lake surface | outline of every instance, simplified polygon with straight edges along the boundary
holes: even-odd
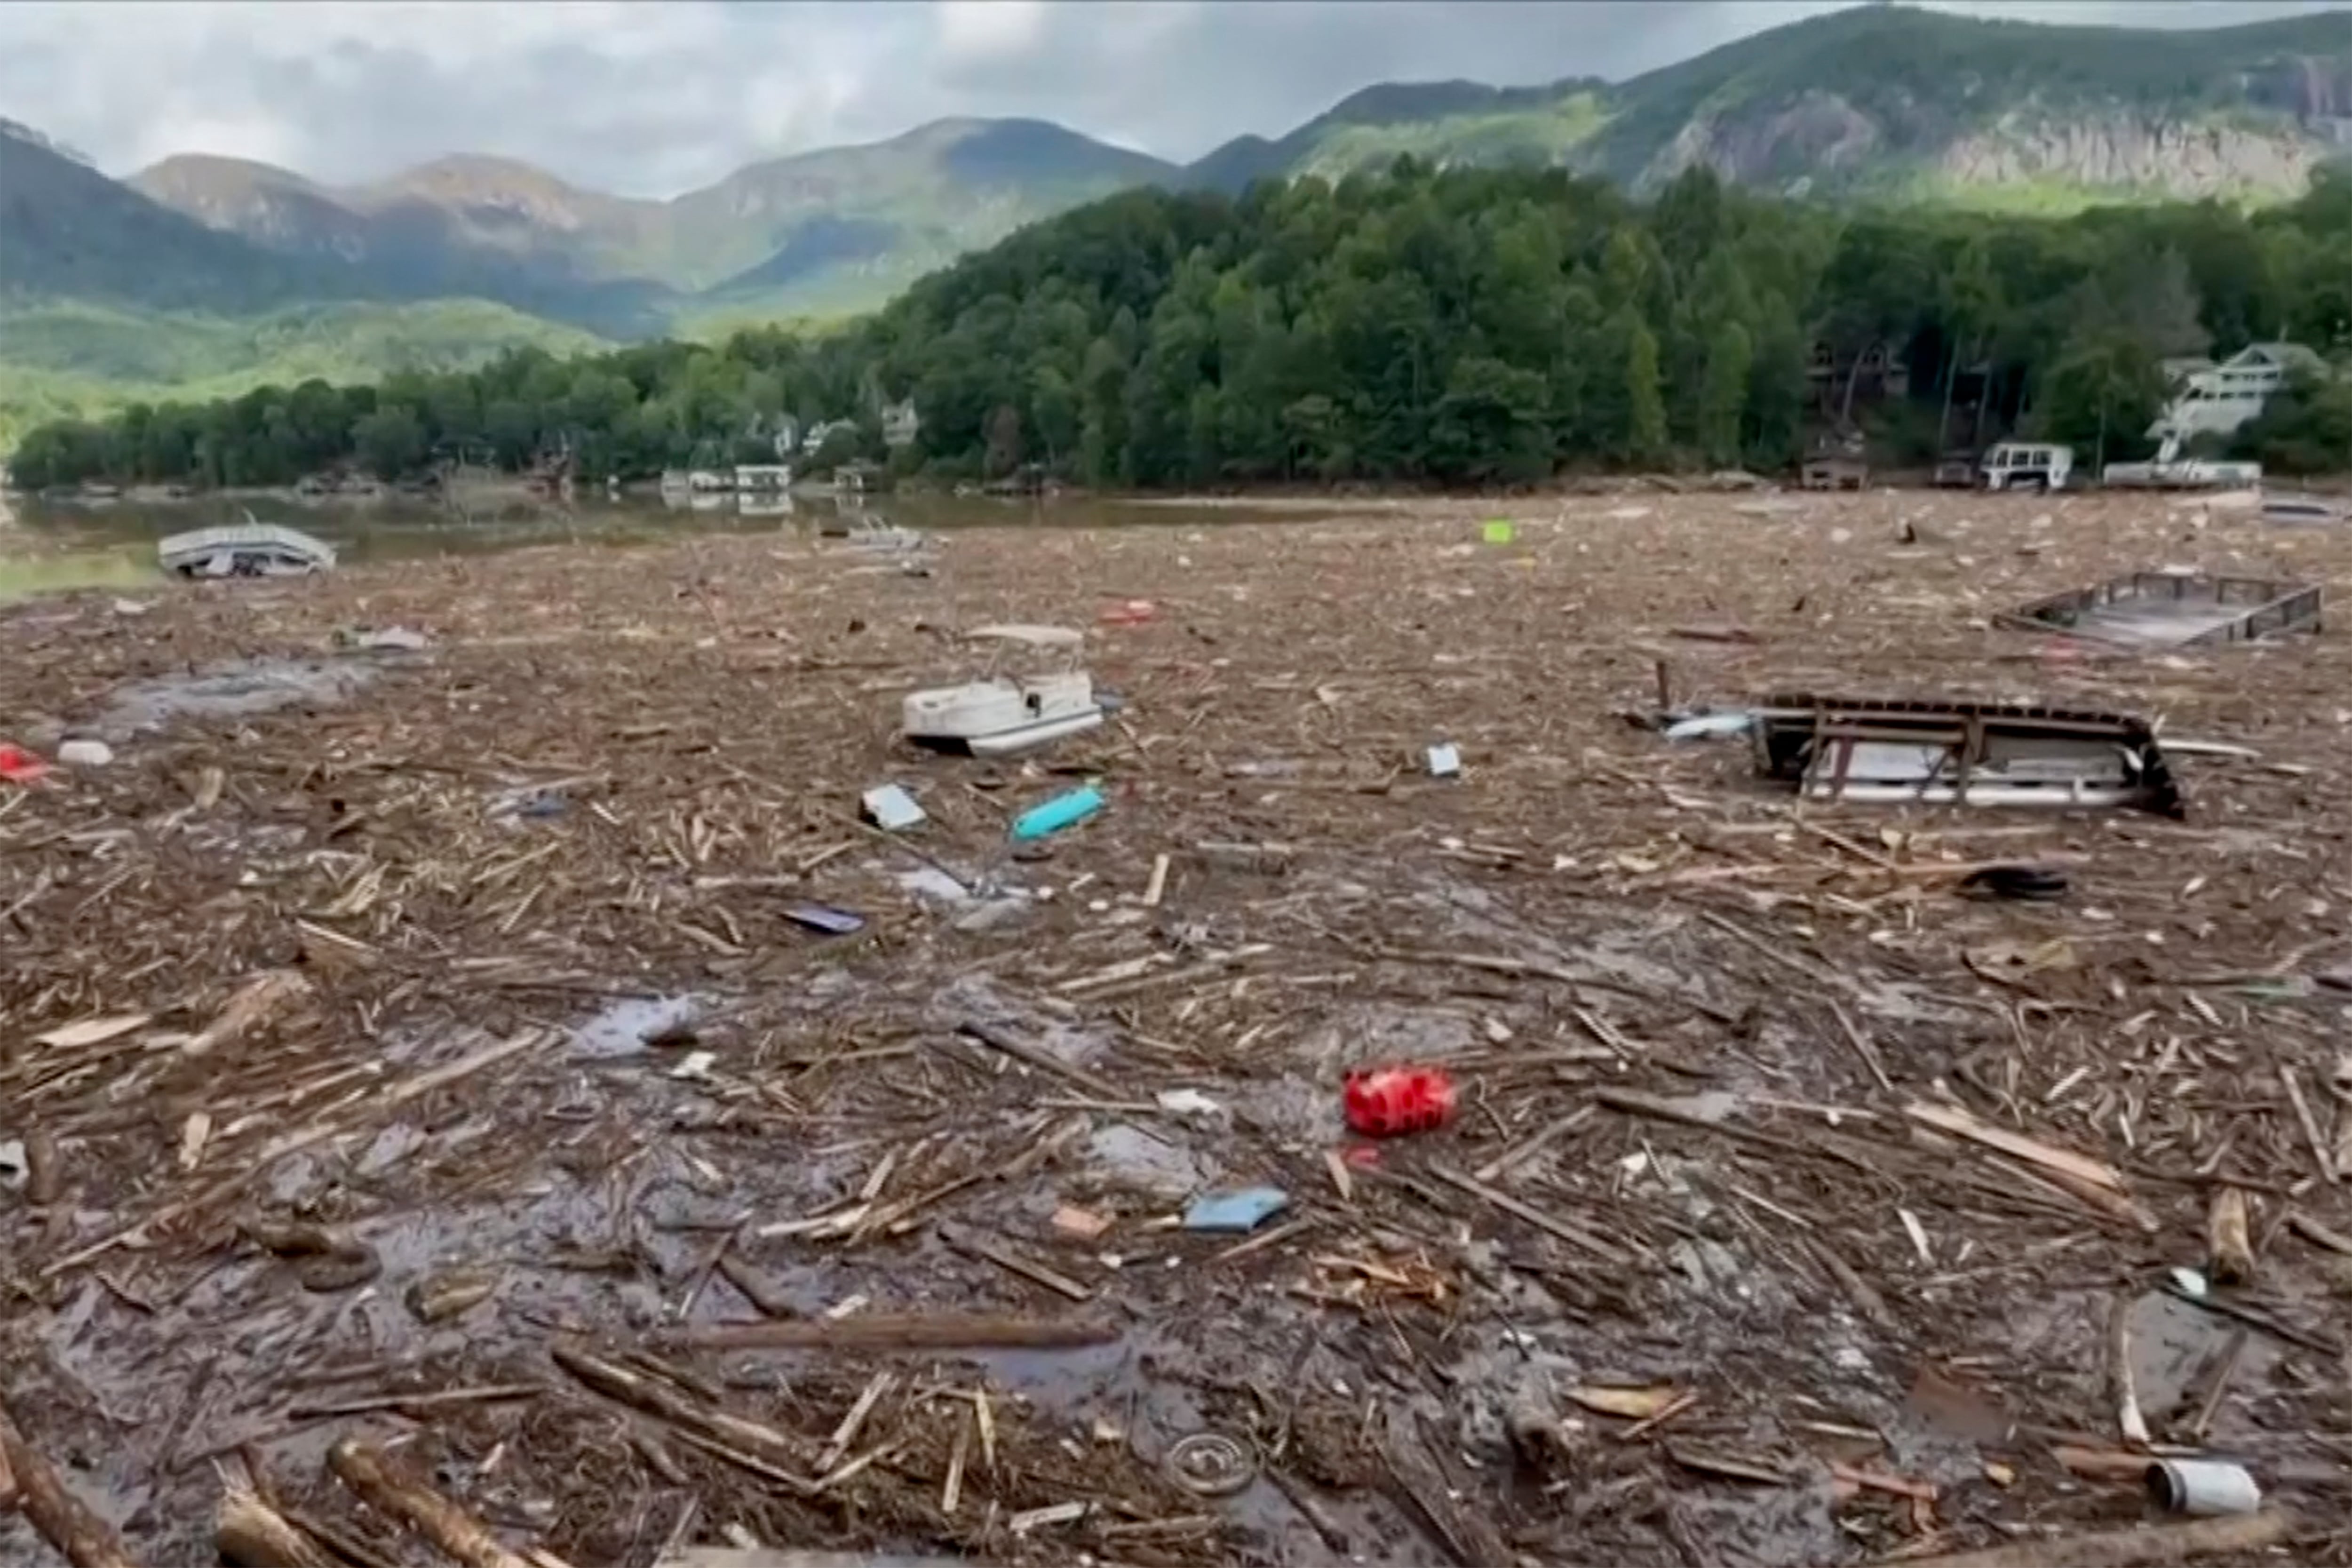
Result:
[[[332,505],[269,499],[209,499],[154,503],[126,501],[49,503],[11,497],[16,527],[0,527],[0,602],[42,593],[92,587],[141,588],[165,581],[155,560],[155,542],[175,532],[253,520],[296,527],[335,546],[343,564],[492,552],[550,544],[630,545],[698,533],[815,535],[866,521],[929,531],[1011,526],[1079,527],[1162,526],[1307,519],[1383,509],[1386,503],[1309,500],[1194,501],[1098,497],[1002,500],[929,494],[892,494],[860,502],[796,497],[592,500],[563,505],[522,503],[462,522],[432,503],[390,501]]]

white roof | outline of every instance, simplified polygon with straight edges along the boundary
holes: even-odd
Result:
[[[2251,344],[2228,363],[2233,365],[2250,363],[2266,363],[2286,367],[2317,368],[2325,363],[2317,353],[2305,345],[2292,342],[2273,342]]]
[[[1083,633],[1067,628],[1034,625],[999,624],[975,628],[966,634],[969,640],[990,640],[1024,643],[1035,647],[1076,647],[1083,644]]]

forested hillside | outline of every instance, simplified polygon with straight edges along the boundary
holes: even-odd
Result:
[[[768,453],[781,416],[861,421],[826,457],[866,456],[943,477],[996,477],[1030,462],[1093,485],[1178,486],[1275,481],[1529,482],[1565,468],[1787,465],[1811,429],[1865,417],[1902,456],[1933,457],[1948,393],[1983,405],[1976,425],[2024,426],[2123,456],[2157,410],[2162,358],[2284,337],[2340,358],[2352,351],[2352,179],[2326,176],[2298,203],[2250,216],[2217,204],[2105,209],[2063,221],[1903,210],[1852,214],[1742,193],[1696,169],[1643,205],[1609,184],[1553,171],[1433,172],[1406,161],[1388,175],[1255,186],[1244,197],[1131,191],[1033,226],[924,280],[880,314],[823,337],[751,331],[717,349],[665,343],[570,360],[515,353],[468,374],[392,376],[377,388],[265,390],[226,404],[135,408],[106,425],[49,425],[28,437],[15,458],[20,481],[39,485],[94,477],[256,485],[346,462],[394,476],[456,443],[485,445],[509,466],[568,447],[589,476],[630,475]],[[2352,378],[2319,378],[2281,399],[2249,438],[2281,468],[2352,468]],[[1906,391],[1857,401],[1858,365],[1877,344],[1909,372]],[[922,417],[915,445],[885,454],[878,410],[910,395]]]

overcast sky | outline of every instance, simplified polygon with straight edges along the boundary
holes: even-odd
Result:
[[[0,0],[0,115],[27,123],[123,175],[174,152],[211,152],[276,163],[332,184],[365,181],[454,151],[520,157],[588,187],[639,195],[674,195],[763,157],[888,136],[943,115],[1032,115],[1171,159],[1189,160],[1244,131],[1276,136],[1369,83],[1461,78],[1513,86],[1587,74],[1619,79],[1795,18],[1841,8],[1835,0]],[[1942,8],[2036,19],[2196,27],[2339,7],[2345,0],[2044,0],[2041,3],[1947,4]]]

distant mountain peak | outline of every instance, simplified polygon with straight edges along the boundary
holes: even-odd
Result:
[[[317,184],[291,170],[258,161],[220,154],[180,153],[168,156],[130,176],[125,183],[170,205],[272,192],[289,192],[323,199],[326,194]]]
[[[572,189],[566,182],[541,167],[521,159],[499,154],[450,153],[400,172],[383,183],[440,179],[507,180]]]
[[[85,166],[94,168],[93,161],[85,154],[26,124],[0,116],[0,138],[16,141]]]
[[[408,195],[451,203],[500,200],[564,204],[611,202],[622,200],[573,185],[543,168],[518,158],[492,154],[450,153],[402,171],[387,178],[349,191],[351,195],[362,201],[381,201]]]
[[[358,187],[327,186],[264,163],[192,154],[168,158],[120,186],[29,128],[0,121],[2,291],[27,286],[146,300],[175,290],[192,297],[486,299],[612,335],[641,335],[721,308],[730,321],[870,309],[912,279],[1061,210],[1143,184],[1236,193],[1257,179],[1339,178],[1388,167],[1402,153],[1436,166],[1543,165],[1651,191],[1695,166],[1763,189],[1836,199],[2031,203],[2039,209],[2166,195],[2266,201],[2299,193],[2319,162],[2352,152],[2352,9],[2202,31],[2034,24],[1882,4],[1851,8],[1751,36],[1622,82],[1572,76],[1540,86],[1496,87],[1464,80],[1373,83],[1280,136],[1241,135],[1186,169],[1034,117],[943,116],[878,141],[763,158],[670,201],[635,200],[583,188],[518,157],[457,152]],[[92,254],[90,233],[113,234],[139,255]]]

